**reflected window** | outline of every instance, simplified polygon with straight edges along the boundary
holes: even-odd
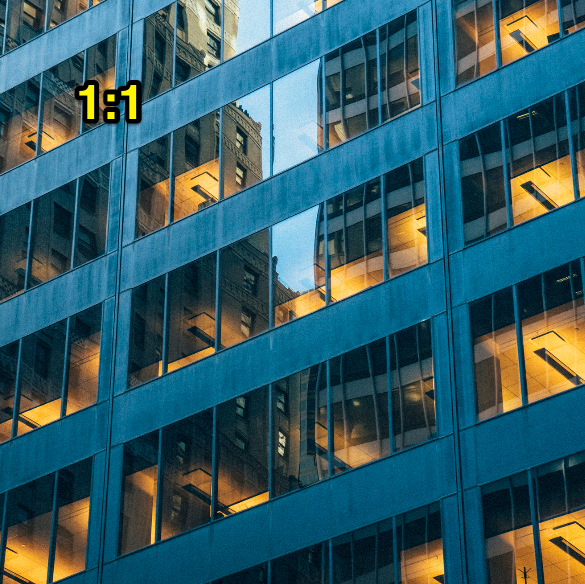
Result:
[[[75,16],[88,8],[88,0],[49,0],[48,7],[49,23],[49,27],[53,28],[58,25]]]
[[[10,298],[24,290],[27,267],[29,232],[31,209],[32,204],[28,203],[0,216],[0,301]]]
[[[0,442],[3,442],[11,438],[12,432],[16,387],[16,382],[18,362],[19,342],[17,341],[5,346],[0,347]]]
[[[246,395],[246,417],[241,416],[238,412],[242,408],[237,398],[217,406],[217,445],[218,467],[216,513],[218,517],[226,516],[250,508],[268,500],[268,440],[269,434],[268,417],[268,388],[264,387],[256,390]]]
[[[301,582],[304,584],[323,584],[323,582],[328,582],[329,560],[329,548],[327,542],[324,542],[276,559],[271,561],[271,584],[290,584],[294,582]]]
[[[421,158],[386,174],[385,181],[387,215],[388,263],[389,277],[393,277],[428,262],[427,235],[423,159]]]
[[[324,257],[318,255],[318,241],[322,242],[324,237],[323,206],[318,205],[272,227],[272,248],[273,282],[275,282],[274,297],[274,324],[278,325],[313,312],[325,305],[325,274]]]
[[[273,460],[274,497],[311,485],[328,476],[328,448],[327,381],[326,364],[322,363],[280,380],[273,385],[274,449],[276,453]]]
[[[10,0],[8,7],[7,21],[6,26],[6,51],[11,50],[25,43],[34,38],[43,32],[45,27],[45,16],[46,0]]]
[[[143,100],[147,100],[170,88],[172,84],[173,64],[173,49],[175,10],[175,2],[148,17],[144,22],[144,44],[143,53],[142,76]]]
[[[577,0],[561,0],[562,19],[563,25],[563,31],[566,33],[571,33],[579,30],[585,26],[585,5]]]
[[[221,313],[221,348],[228,347],[267,330],[269,317],[268,309],[269,305],[268,275],[269,263],[269,239],[268,230],[264,230],[237,242],[221,250],[220,255],[222,279],[220,291]],[[250,273],[257,274],[257,280],[251,292],[250,288]]]

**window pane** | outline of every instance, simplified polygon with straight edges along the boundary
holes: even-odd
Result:
[[[101,329],[101,321],[102,305],[99,304],[70,318],[67,390],[67,404],[66,411],[67,415],[95,403],[97,396],[99,371]]]
[[[274,449],[274,492],[276,496],[311,485],[328,476],[327,388],[326,365],[322,363],[278,381],[273,385]]]
[[[508,288],[486,297],[470,305],[471,332],[473,341],[475,383],[476,391],[476,404],[478,419],[481,420],[520,407],[522,403],[518,362],[518,352],[512,293],[512,289]]]
[[[6,541],[4,565],[4,574],[15,582],[31,582],[46,583],[50,544],[53,498],[55,475],[51,474],[12,490],[8,494],[6,524]]]
[[[274,158],[273,167],[274,174],[280,172],[318,154],[322,149],[323,145],[321,111],[321,70],[320,61],[317,60],[274,82],[273,87]]]
[[[377,555],[378,577],[378,583],[390,584],[394,584],[395,580],[394,567],[394,535],[393,531],[392,520],[388,520],[378,524]]]
[[[581,453],[567,458],[565,464],[565,471],[567,487],[567,499],[569,511],[576,511],[585,507],[585,453]]]
[[[420,104],[420,77],[418,53],[418,28],[416,11],[413,11],[381,28],[380,32],[382,111],[382,120],[386,121]]]
[[[203,258],[171,272],[169,278],[169,322],[168,371],[172,371],[202,358],[213,353],[215,349],[215,325],[216,255],[213,253]]]
[[[332,546],[333,584],[348,584],[353,582],[352,557],[352,538],[351,533],[333,539]]]
[[[266,86],[249,95],[239,99],[223,108],[222,163],[223,187],[223,197],[227,197],[270,176],[270,87]]]
[[[383,267],[381,200],[380,180],[377,179],[327,201],[328,225],[328,249],[329,257],[331,301],[334,302],[350,296],[384,280]]]
[[[177,18],[177,50],[175,74],[175,84],[181,83],[219,64],[221,55],[221,3],[214,0],[206,0],[198,3],[194,3],[184,0],[179,0]]]
[[[131,387],[157,377],[162,374],[163,317],[164,311],[165,277],[161,276],[134,289],[132,293],[132,306],[131,311],[132,315],[130,335],[129,365],[128,376],[128,386]]]
[[[226,516],[250,508],[268,500],[268,441],[269,437],[268,412],[268,388],[264,387],[224,403],[217,407],[217,449],[218,462],[217,511],[218,517]]]
[[[334,450],[335,472],[341,472],[375,460],[389,454],[389,432],[386,353],[386,340],[382,339],[347,353],[330,361],[331,379],[331,396],[333,411]]]
[[[71,269],[71,260],[75,203],[75,180],[35,200],[34,205],[31,252],[32,256],[29,286],[32,287],[49,280]]]
[[[144,146],[139,150],[137,212],[136,221],[136,237],[141,237],[168,224],[168,210],[170,163],[170,133]]]
[[[405,584],[412,582],[423,584],[433,584],[437,582],[444,582],[445,578],[444,571],[443,552],[441,528],[441,515],[438,503],[406,514],[402,517],[397,519],[397,536],[399,547],[399,564],[400,581]]]
[[[116,43],[116,34],[90,47],[87,51],[86,79],[99,82],[99,95],[97,104],[99,108],[99,124],[103,123],[103,97],[104,91],[115,88]],[[92,129],[96,124],[85,124],[84,130]]]
[[[523,571],[530,571],[532,579],[537,574],[527,479],[525,473],[482,487],[484,531],[489,584],[499,584],[503,582],[514,582]]]
[[[82,52],[46,71],[43,80],[43,116],[41,136],[41,151],[46,152],[64,143],[78,135],[80,131],[81,111],[81,102],[74,97],[74,89],[83,83],[84,56]]]
[[[264,230],[237,242],[221,250],[221,344],[222,348],[241,342],[262,332],[268,328],[269,293],[268,286],[268,230]]]
[[[510,162],[510,183],[515,224],[519,223],[547,212],[574,200],[574,196],[567,130],[566,112],[563,95],[559,95],[508,118],[506,124],[511,151]]]
[[[210,521],[211,503],[213,414],[211,409],[171,425],[163,429],[162,462],[162,496],[161,539],[167,538]]]
[[[457,79],[458,85],[477,78],[495,69],[496,65],[494,26],[493,17],[493,0],[455,0],[455,20]]]
[[[174,132],[173,159],[174,190],[173,207],[173,220],[177,220],[194,213],[218,201],[219,185],[219,111],[214,111]]]
[[[34,38],[43,32],[45,24],[45,0],[10,0],[8,10],[8,16],[6,32],[6,52]]]
[[[4,39],[5,23],[5,18],[6,6],[7,0],[0,0],[0,39]]]
[[[578,0],[561,0],[562,11],[563,29],[565,33],[571,33],[577,31],[585,26],[585,4],[584,4]]]
[[[585,195],[585,84],[582,84],[569,91],[569,100],[571,112],[571,121],[573,146],[575,153],[576,165],[578,180],[579,196]]]
[[[31,159],[35,156],[38,116],[40,97],[40,76],[37,76],[5,92],[0,95],[0,172],[5,172]]]
[[[423,160],[419,159],[386,174],[385,180],[387,215],[388,256],[389,276],[393,277],[428,262],[427,239],[427,226],[426,217]]]
[[[90,458],[58,471],[57,498],[57,520],[53,582],[85,570],[86,551],[88,532],[92,470],[92,459]]]
[[[525,56],[559,38],[559,31],[557,5],[556,0],[498,0],[501,50],[502,54],[502,64],[506,64]]]
[[[235,574],[216,580],[211,584],[267,584],[267,564],[263,564]]]
[[[294,553],[272,560],[271,567],[271,584],[291,584],[295,583],[310,584],[321,584],[328,581],[327,575],[328,571],[328,543],[324,542],[304,549]]]
[[[521,283],[519,287],[520,313],[521,313],[528,400],[532,402],[582,384],[585,379],[585,349],[583,289],[579,262],[573,262]]]
[[[278,325],[313,312],[325,305],[325,278],[323,257],[318,256],[317,242],[323,240],[323,208],[320,204],[272,227],[272,250],[274,274],[274,297],[274,324]]]
[[[465,243],[471,243],[507,228],[506,200],[500,126],[501,124],[497,123],[459,141],[461,184]]]
[[[108,213],[110,166],[106,165],[80,178],[78,207],[77,212],[77,229],[74,268],[104,254],[106,247],[106,237]]]
[[[17,341],[0,348],[0,443],[10,439],[11,435],[17,370],[18,360],[18,346],[19,342]]]
[[[65,349],[65,340],[66,320],[37,332],[22,339],[22,351],[20,371],[20,399],[17,434],[20,435],[38,427],[50,423],[60,417],[63,376]]]
[[[299,2],[291,2],[291,0],[273,0],[273,33],[275,35],[307,19],[323,10],[323,4],[322,0],[302,0]]]
[[[237,4],[225,4],[224,56],[224,61],[243,52],[269,38],[270,34],[270,0],[239,0]]]
[[[0,301],[9,298],[23,291],[25,283],[25,276],[27,265],[27,255],[31,204],[28,203],[0,216]]]
[[[419,324],[392,335],[390,345],[393,430],[394,449],[399,450],[419,443],[434,437],[436,431],[435,410],[435,394],[430,320]]]
[[[119,553],[124,554],[154,543],[155,539],[156,505],[158,463],[159,433],[156,431],[136,439],[124,445],[122,493],[122,511],[120,519],[121,523],[119,543]]]
[[[58,25],[75,16],[88,8],[88,0],[49,0],[48,7],[48,13],[50,16],[49,26],[51,28]]]
[[[158,11],[144,20],[144,32],[143,61],[142,76],[143,100],[147,100],[170,88],[172,84],[175,10],[175,2],[165,8]]]

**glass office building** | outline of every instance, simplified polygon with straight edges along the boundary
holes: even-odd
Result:
[[[252,0],[0,0],[0,584],[161,584],[585,584],[585,324],[585,92],[585,1],[571,0]],[[142,83],[143,117],[141,124],[85,123],[73,89],[89,80],[99,83],[100,121],[104,115],[103,93],[133,80]]]

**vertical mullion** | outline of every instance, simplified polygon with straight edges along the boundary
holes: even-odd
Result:
[[[169,192],[167,208],[167,225],[170,225],[174,220],[174,171],[174,143],[175,131],[170,132],[169,159],[169,185],[168,192]]]
[[[76,180],[75,194],[74,213],[73,223],[72,240],[72,245],[71,262],[70,269],[73,269],[75,267],[76,253],[76,246],[78,226],[79,201],[80,199],[80,189],[81,177]]]
[[[501,42],[500,33],[499,17],[498,12],[498,4],[499,0],[492,0],[492,5],[494,24],[494,40],[495,44],[496,64],[496,69],[502,68]]]
[[[175,0],[174,28],[173,35],[173,49],[172,53],[173,57],[171,83],[171,87],[175,86],[176,63],[177,47],[178,44],[177,39],[177,24],[178,16],[179,4],[178,0]]]
[[[585,290],[585,258],[581,257],[579,261],[580,266],[581,270],[581,284],[582,290]]]
[[[211,502],[210,517],[211,521],[216,520],[217,508],[218,482],[217,480],[218,472],[218,442],[217,437],[218,433],[217,424],[217,406],[213,406],[212,438],[212,473],[211,492]]]
[[[571,167],[574,195],[574,199],[576,200],[580,198],[579,193],[578,171],[576,162],[575,147],[573,139],[573,130],[572,126],[573,122],[571,118],[571,112],[569,92],[565,90],[564,95],[565,109],[566,113],[567,129]],[[574,88],[575,97],[577,100],[577,88]]]
[[[337,49],[340,61],[340,108],[341,122],[343,131],[345,138],[343,141],[349,140],[349,135],[347,123],[345,115],[345,88],[346,82],[345,77],[344,58],[343,47],[339,49]]]
[[[223,156],[223,136],[224,114],[224,107],[219,108],[220,113],[219,126],[218,157],[219,172],[218,195],[218,201],[223,199],[224,181]]]
[[[273,87],[274,83],[272,81],[270,84],[270,130],[269,134],[270,144],[269,143],[270,151],[270,155],[269,176],[273,176],[274,160],[274,117],[273,112],[274,108]]]
[[[331,394],[330,373],[330,360],[327,360],[325,364],[326,383],[327,391],[327,405],[328,445],[328,475],[329,477],[333,476],[333,451],[334,447],[333,432],[333,418]],[[318,414],[319,406],[319,382],[317,385],[317,397],[316,401],[317,407],[316,415]]]
[[[22,344],[23,340],[22,338],[18,340],[19,344],[17,354],[17,372],[15,382],[15,391],[13,403],[13,413],[11,433],[11,438],[13,438],[17,435],[18,421],[18,414],[20,402],[20,384],[21,372]]]
[[[511,141],[507,139],[507,125],[505,120],[500,120],[500,130],[502,149],[502,157],[504,176],[504,180],[506,204],[507,222],[507,227],[510,228],[514,226],[510,181],[510,166],[511,161],[508,160],[508,145],[510,150],[510,157],[512,160],[513,156]]]
[[[403,20],[403,73],[407,106],[407,110],[411,110],[411,102],[410,95],[408,89],[408,50],[407,45],[408,41],[407,28],[408,27],[407,20],[407,15],[404,15]],[[419,21],[417,13],[417,28]]]
[[[323,235],[324,239],[324,256],[325,278],[325,303],[327,307],[330,304],[331,300],[331,287],[330,266],[329,243],[328,220],[328,210],[327,199],[323,204],[323,227],[324,231]]]
[[[162,459],[163,439],[163,428],[158,429],[157,478],[157,482],[155,508],[155,528],[154,541],[156,542],[160,541],[161,537],[162,507],[163,483],[163,463]]]
[[[62,379],[62,385],[60,417],[64,417],[66,414],[69,371],[70,343],[70,330],[73,317],[69,316],[66,320],[65,346]]]
[[[269,499],[274,498],[274,477],[273,479],[274,460],[275,424],[273,406],[273,385],[271,382],[268,386],[268,409],[269,407],[268,418],[269,423],[268,426],[268,471],[268,487]]]
[[[42,121],[43,114],[44,110],[43,101],[43,93],[44,77],[45,73],[44,71],[40,73],[39,90],[38,118],[37,123],[37,138],[35,150],[35,157],[39,155],[41,151],[41,143]]]
[[[50,30],[50,19],[49,12],[50,0],[46,0],[45,5],[45,21],[44,26],[43,28],[45,32],[49,30]]]
[[[4,492],[4,498],[2,506],[0,508],[0,567],[3,571],[5,556],[5,552],[7,536],[7,507],[10,491]]]
[[[387,363],[386,370],[387,376],[388,410],[389,414],[388,418],[389,424],[389,453],[392,454],[396,451],[393,442],[393,415],[391,394],[392,390],[392,371],[391,367],[390,336],[386,336],[386,359]]]
[[[84,83],[87,79],[88,59],[88,48],[83,51],[84,58],[83,59],[83,64],[82,79]],[[83,106],[81,106],[81,112],[79,126],[79,134],[83,133],[84,128],[83,113]]]
[[[397,584],[401,582],[400,577],[399,553],[398,546],[397,525],[398,521],[396,516],[392,517],[393,541],[393,551],[394,573],[394,582]],[[402,532],[403,535],[403,529]]]
[[[2,37],[0,40],[0,50],[1,50],[0,54],[4,54],[6,47],[6,43],[8,32],[8,24],[9,4],[11,0],[7,0],[4,13],[4,31]],[[1,555],[1,550],[0,553]],[[1,561],[0,563],[1,566]],[[1,560],[1,556],[0,559]]]
[[[320,81],[321,85],[321,93],[322,97],[321,102],[321,109],[322,129],[323,137],[322,144],[323,152],[329,148],[328,128],[328,120],[326,84],[326,56],[320,57],[321,63],[321,77]]]
[[[398,390],[400,413],[400,433],[402,441],[402,446],[401,450],[405,449],[404,448],[404,440],[405,432],[404,428],[405,424],[404,417],[404,393],[402,381],[402,377],[400,369],[400,365],[398,351],[398,339],[397,334],[393,334],[394,338],[395,358],[397,375],[398,385]]]
[[[161,375],[167,374],[168,362],[169,330],[169,288],[170,272],[165,273],[165,285],[163,311],[163,343],[161,361],[162,359],[161,368]]]
[[[544,584],[544,579],[540,541],[540,534],[536,504],[536,495],[534,487],[534,482],[535,478],[533,469],[527,470],[528,477],[529,497],[531,518],[533,530],[533,538],[536,564],[538,584]]]
[[[29,223],[29,229],[27,247],[26,265],[25,270],[25,275],[24,290],[26,291],[29,287],[30,283],[32,266],[33,236],[34,216],[35,213],[36,199],[31,200]]]
[[[269,295],[268,310],[269,308],[268,321],[269,329],[274,328],[274,303],[275,289],[273,278],[273,246],[272,242],[273,232],[273,225],[267,230],[269,231],[268,254],[268,279]]]
[[[386,181],[386,176],[385,174],[380,177],[381,216],[382,226],[382,239],[383,261],[383,281],[389,279],[389,251],[387,217],[387,204]]]
[[[221,279],[221,250],[215,251],[216,259],[215,306],[215,315],[216,315],[214,332],[215,336],[215,347],[214,347],[216,354],[221,348],[220,336],[221,334],[221,307],[220,303]]]
[[[564,31],[563,7],[561,1],[557,0],[556,2],[557,12],[559,31],[559,39],[561,39],[565,36]],[[545,19],[547,14],[546,7],[547,2],[545,0]],[[571,5],[573,4],[571,1]]]
[[[334,584],[333,573],[333,541],[334,540],[330,539],[327,541],[328,547],[328,560],[329,584]]]
[[[363,53],[364,57],[364,78],[366,101],[366,126],[369,130],[372,127],[370,123],[370,95],[369,78],[370,80],[369,71],[370,67],[368,57],[368,52],[366,43],[364,35],[360,39]]]
[[[381,58],[380,35],[380,28],[376,28],[376,61],[377,73],[376,71],[377,79],[377,87],[378,109],[378,125],[382,125],[382,104],[381,81]]]
[[[221,17],[220,36],[221,34],[220,43],[220,63],[224,63],[224,49],[225,41],[224,37],[225,33],[225,0],[221,0]]]
[[[61,471],[56,471],[54,474],[54,478],[52,510],[52,515],[48,561],[47,570],[47,577],[46,582],[49,583],[53,581],[54,563],[56,548],[56,540],[58,521],[58,514],[57,503],[59,472]]]
[[[522,401],[522,405],[528,405],[528,400],[527,387],[525,366],[524,359],[524,352],[522,330],[520,313],[518,285],[517,284],[513,286],[513,298],[515,321],[515,328],[517,341],[518,359]]]
[[[364,286],[363,290],[367,288],[368,270],[368,256],[367,233],[367,220],[366,199],[367,187],[368,183],[364,183],[362,187],[362,232],[363,242],[362,251],[364,260],[363,263],[365,264],[364,268],[365,268],[363,276],[364,280]]]

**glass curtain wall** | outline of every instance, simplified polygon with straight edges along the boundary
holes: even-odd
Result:
[[[582,271],[580,261],[574,261],[520,283],[515,287],[500,291],[470,304],[471,333],[473,341],[477,414],[479,419],[488,418],[583,384],[585,379],[585,339],[581,333],[584,319]]]
[[[70,270],[103,255],[106,251],[110,166],[106,165],[25,204],[0,216],[0,301],[5,300]]]
[[[1,348],[0,353],[0,371],[3,377],[0,382],[2,413],[0,424],[0,440],[3,441],[30,431],[95,403],[97,399],[98,388],[102,313],[102,304],[86,310]]]
[[[97,124],[83,126],[81,119],[81,102],[74,97],[74,89],[86,80],[99,81],[101,92],[114,87],[115,75],[115,56],[116,35],[113,36],[66,60],[37,76],[0,94],[0,172],[5,172],[41,154],[57,147],[79,135],[81,131],[90,129]],[[28,0],[23,0],[25,5],[32,6]],[[63,3],[67,0],[59,0]]]

